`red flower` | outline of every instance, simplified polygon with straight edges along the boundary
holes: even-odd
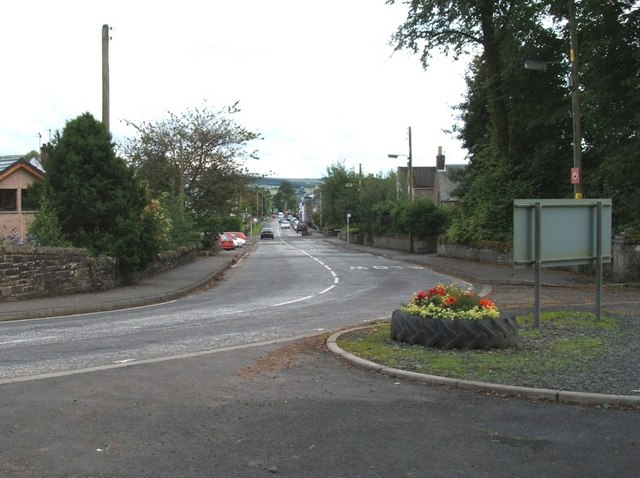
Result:
[[[423,291],[420,291],[416,293],[415,298],[416,301],[422,301],[427,299],[428,297],[428,296],[427,292]]]
[[[445,300],[445,304],[451,306],[455,305],[457,301],[457,299],[453,296],[447,296]]]
[[[440,285],[433,288],[429,291],[429,295],[433,296],[434,295],[444,296],[448,294],[445,287]]]
[[[480,299],[479,304],[481,307],[486,308],[495,308],[496,306],[491,300],[485,299]]]

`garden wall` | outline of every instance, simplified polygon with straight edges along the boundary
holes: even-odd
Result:
[[[621,283],[640,282],[640,238],[636,237],[616,236],[612,242],[612,263],[603,265],[603,276],[615,283]],[[503,264],[508,265],[513,264],[513,253],[511,249],[492,247],[485,245],[466,245],[450,243],[438,243],[436,255],[480,262]],[[581,274],[594,275],[594,268],[590,266],[573,266],[560,268]]]
[[[22,300],[112,289],[121,286],[123,282],[118,273],[116,260],[108,256],[90,257],[85,249],[34,247],[0,246],[0,302]],[[172,268],[196,260],[199,250],[194,247],[174,252],[160,254],[152,264],[143,272],[135,275],[134,282]]]

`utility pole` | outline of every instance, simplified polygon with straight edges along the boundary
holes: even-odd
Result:
[[[408,128],[408,134],[409,148],[408,157],[409,179],[409,201],[413,203],[414,191],[413,166],[412,165],[412,134],[411,125]]]
[[[109,133],[110,129],[110,117],[109,104],[110,100],[109,93],[109,39],[110,41],[109,32],[110,28],[107,23],[102,26],[102,121]]]
[[[583,199],[582,171],[582,144],[581,121],[580,98],[578,72],[578,56],[577,33],[575,14],[575,0],[569,0],[570,51],[571,75],[572,105],[573,115],[573,168],[571,172],[571,181],[574,186],[574,199]]]

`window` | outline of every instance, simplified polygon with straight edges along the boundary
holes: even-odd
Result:
[[[30,186],[29,188],[21,190],[21,205],[22,211],[34,211],[38,209],[39,203],[40,191]]]
[[[0,189],[0,211],[17,211],[17,189]]]

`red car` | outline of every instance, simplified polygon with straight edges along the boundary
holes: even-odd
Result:
[[[224,234],[219,234],[217,238],[218,242],[218,243],[223,250],[232,250],[236,247],[233,240],[231,238]]]
[[[244,239],[240,235],[238,235],[242,233],[226,231],[222,233],[229,237],[233,240],[236,245],[236,247],[243,247],[246,243],[246,235]]]
[[[241,238],[242,239],[246,242],[247,240],[247,236],[242,232],[233,232],[236,236]]]

